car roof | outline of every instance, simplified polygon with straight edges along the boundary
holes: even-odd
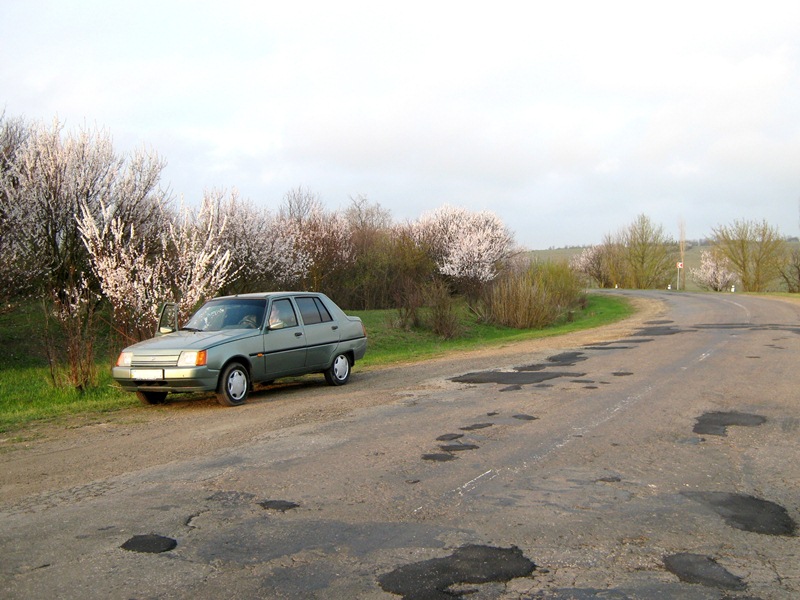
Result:
[[[304,291],[274,291],[272,292],[262,292],[248,293],[224,296],[214,298],[211,300],[231,299],[236,298],[267,299],[273,297],[279,296],[283,297],[288,296],[309,296],[307,295],[319,296],[324,295],[320,293]]]

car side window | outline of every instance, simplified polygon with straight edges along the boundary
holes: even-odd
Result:
[[[312,297],[295,298],[301,314],[304,324],[309,325],[325,322],[329,322],[333,320],[324,304],[318,298]]]
[[[302,298],[296,298],[296,301],[305,325],[310,325],[322,322],[318,309],[314,303],[314,299],[309,297],[304,297]]]
[[[279,329],[297,326],[297,318],[293,307],[289,299],[281,299],[273,301],[269,319],[269,329]]]
[[[323,303],[319,298],[314,298],[315,303],[319,311],[322,322],[327,322],[334,321],[328,310]]]

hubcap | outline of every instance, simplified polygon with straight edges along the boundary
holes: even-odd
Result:
[[[346,378],[349,370],[349,363],[348,359],[344,356],[338,356],[335,361],[333,370],[335,375],[338,380],[342,380]]]
[[[242,372],[238,370],[235,370],[229,375],[228,382],[228,388],[229,394],[234,400],[238,400],[242,398],[246,391],[246,378]]]

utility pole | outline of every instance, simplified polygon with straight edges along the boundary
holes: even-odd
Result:
[[[686,239],[685,226],[685,221],[681,218],[679,221],[679,227],[680,237],[679,241],[680,261],[680,267],[678,270],[678,275],[677,290],[685,289],[685,271],[684,267],[685,263]]]

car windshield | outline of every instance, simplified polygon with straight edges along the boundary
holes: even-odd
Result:
[[[266,299],[229,298],[209,301],[198,310],[182,329],[196,331],[215,331],[233,329],[260,329],[263,324],[266,305]]]

